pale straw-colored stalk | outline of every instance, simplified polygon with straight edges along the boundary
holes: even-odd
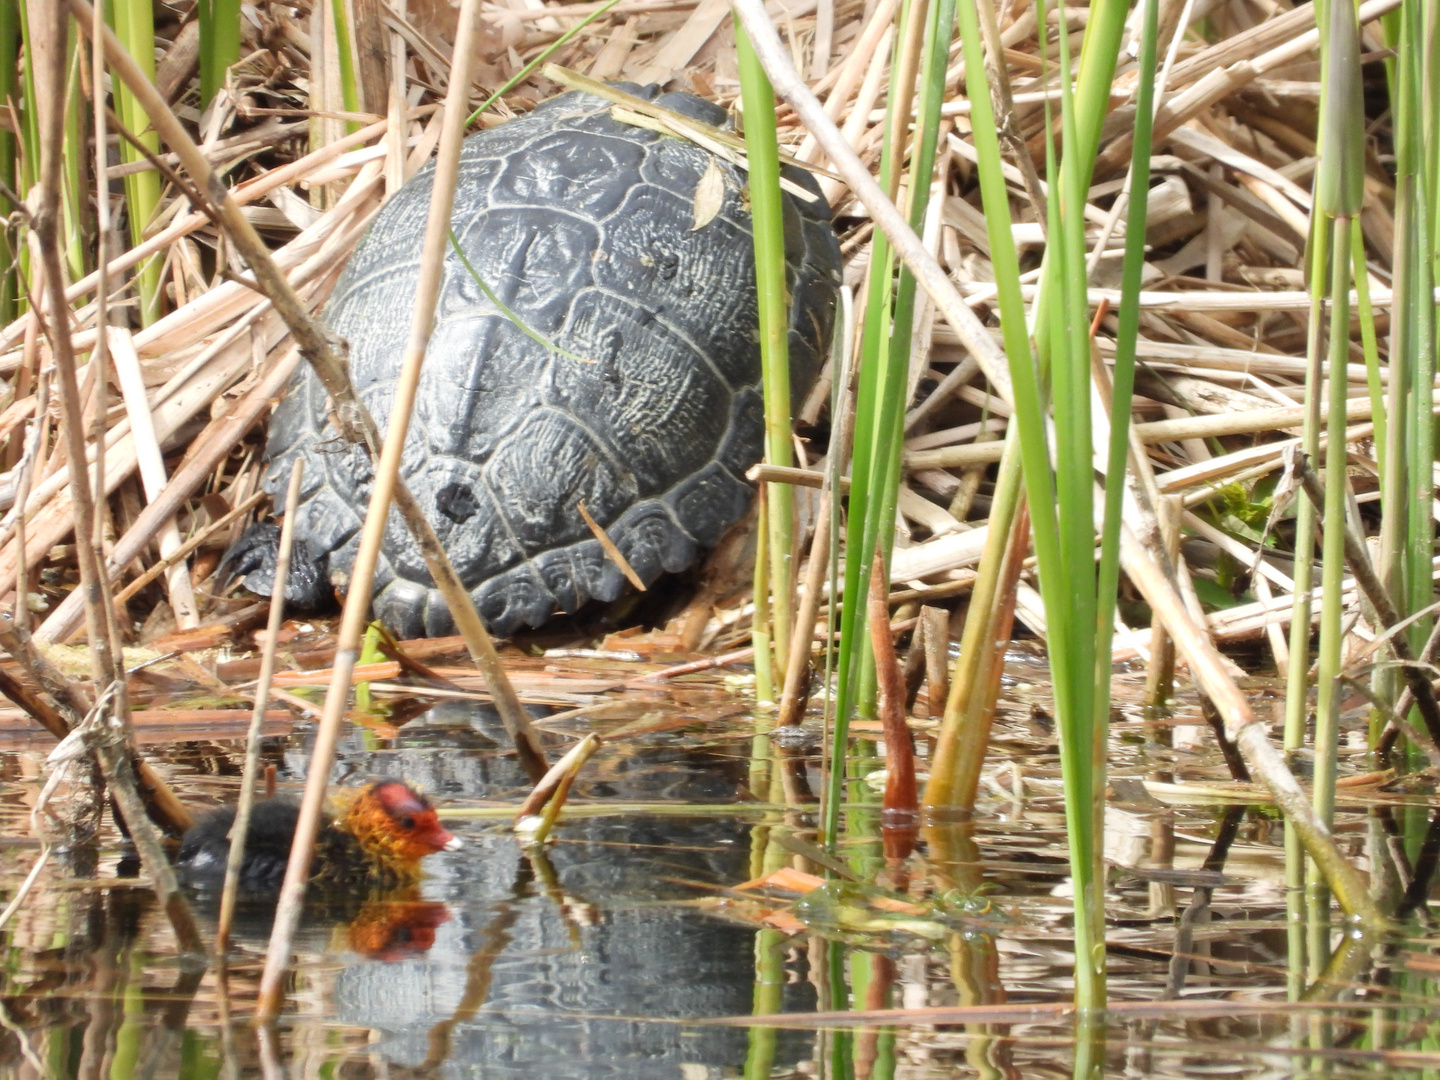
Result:
[[[384,537],[442,280],[470,86],[469,70],[480,0],[463,0],[421,254],[412,323],[390,409],[388,428],[382,447],[341,620],[332,677],[310,759],[305,790],[260,984],[256,1018],[270,1022],[279,1013],[283,982],[302,905],[334,755],[351,688],[351,675],[358,657],[361,637],[368,621],[373,579]]]

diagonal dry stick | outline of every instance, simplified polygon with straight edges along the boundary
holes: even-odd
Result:
[[[254,707],[246,741],[246,750],[241,789],[230,835],[230,843],[216,932],[216,954],[223,965],[227,953],[259,769],[260,743],[283,619],[284,599],[291,561],[296,515],[286,514],[282,523],[274,575],[275,587],[270,603],[261,667],[255,689]],[[304,458],[298,456],[293,463],[286,495],[286,506],[294,506],[298,498],[303,475]]]
[[[375,470],[374,484],[344,606],[332,674],[307,773],[307,781],[260,984],[256,1015],[258,1023],[270,1023],[278,1015],[294,934],[298,925],[337,740],[344,718],[362,635],[368,619],[374,573],[384,539],[392,496],[401,493],[400,466],[419,380],[434,321],[434,312],[441,286],[467,111],[473,46],[480,0],[464,0],[461,9],[421,255],[411,326],[390,409],[388,429]],[[461,588],[460,597],[483,636],[475,609]],[[458,624],[465,613],[451,606]],[[519,731],[510,732],[520,748]]]

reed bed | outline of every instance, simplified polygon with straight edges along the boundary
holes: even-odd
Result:
[[[774,111],[779,149],[818,168],[842,239],[848,323],[814,393],[793,405],[803,438],[793,446],[771,420],[761,545],[777,569],[759,568],[749,600],[712,589],[645,647],[676,661],[700,652],[757,665],[762,694],[800,686],[788,642],[839,639],[837,722],[873,718],[876,649],[863,631],[871,565],[887,577],[892,637],[910,632],[929,713],[993,710],[999,677],[948,665],[956,598],[983,594],[987,648],[999,656],[1015,625],[1079,658],[1064,693],[1095,708],[1094,726],[1079,729],[1075,768],[1104,744],[1105,694],[1095,695],[1090,670],[1163,656],[1174,623],[1152,626],[1153,593],[1121,550],[1118,469],[1110,501],[1089,498],[1091,422],[1056,426],[1054,506],[1033,506],[1048,451],[1041,407],[1081,404],[1097,386],[1121,404],[1109,453],[1153,505],[1167,499],[1181,532],[1166,579],[1196,626],[1189,647],[1261,647],[1292,682],[1303,722],[1310,628],[1311,511],[1287,516],[1290,467],[1299,449],[1328,466],[1327,527],[1349,512],[1383,541],[1385,582],[1402,617],[1422,611],[1433,591],[1434,211],[1428,72],[1407,67],[1436,29],[1419,4],[1372,0],[1357,5],[1354,102],[1400,100],[1351,118],[1345,197],[1314,182],[1324,170],[1322,114],[1333,48],[1313,6],[1256,0],[1210,5],[1200,21],[1185,0],[1059,8],[1002,0],[961,0],[960,24],[987,39],[985,51],[951,32],[955,4],[889,0],[773,0],[764,10],[786,56],[948,280],[960,311],[941,303],[863,191],[852,189],[791,97]],[[263,421],[301,359],[284,323],[129,102],[117,101],[106,146],[105,214],[96,219],[86,123],[73,122],[63,272],[89,471],[102,494],[99,534],[122,637],[164,663],[131,678],[142,709],[165,678],[243,695],[242,661],[194,659],[259,625],[263,607],[212,593],[214,564],[255,508]],[[449,4],[258,3],[242,10],[239,39],[196,51],[228,8],[207,0],[155,26],[156,82],[304,302],[317,311],[375,211],[435,150],[456,22]],[[36,96],[9,70],[0,85],[14,103],[0,137],[11,268],[0,283],[0,511],[0,604],[53,651],[81,631],[71,454],[62,435],[49,341],[29,305],[44,292],[32,227]],[[562,89],[539,59],[595,79],[672,83],[738,109],[755,116],[771,85],[737,41],[729,5],[711,0],[616,0],[603,4],[512,0],[482,5],[470,103],[511,84],[473,123],[496,124]],[[1334,717],[1336,674],[1384,657],[1384,635],[1331,534],[1326,541],[1323,711]],[[505,655],[521,698],[586,710],[635,692],[636,679],[534,674],[513,650]],[[1036,330],[1038,384],[1010,377],[1049,305],[1064,312],[1054,330]],[[415,646],[357,675],[389,681],[444,643]],[[1217,655],[1189,672],[1215,698],[1237,668]],[[1099,80],[1084,50],[1094,27],[1121,44]],[[1062,610],[1049,558],[1089,589],[1089,599]],[[304,675],[279,671],[275,696],[302,712]],[[1411,500],[1400,526],[1383,526],[1373,508],[1380,500]],[[479,692],[473,671],[441,670],[451,694]],[[843,500],[851,516],[829,543],[810,539],[831,517]],[[1313,237],[1324,214],[1338,224],[1324,264]],[[1123,524],[1160,552],[1159,533],[1127,513]],[[821,829],[831,843],[838,824],[838,778]],[[22,39],[0,15],[0,47],[17,56]],[[1020,497],[1021,471],[1006,447],[1024,448],[1029,511]],[[1405,733],[1434,757],[1433,734],[1402,722]],[[98,245],[94,220],[124,220],[119,232]],[[1426,647],[1424,615],[1410,629],[1410,657]],[[1089,148],[1083,164],[1054,156],[1056,146]],[[1392,702],[1400,682],[1381,673],[1378,700]],[[1122,602],[1112,615],[1108,593],[1122,565]],[[1032,519],[1042,579],[1026,555]],[[88,79],[78,43],[73,94]],[[1107,521],[1094,571],[1094,519]],[[1233,738],[1248,722],[1220,708]],[[1312,374],[1328,354],[1328,388]],[[1041,530],[1060,529],[1053,558]]]
[[[1316,32],[1304,9],[1286,13],[1251,25],[1214,20],[1215,44],[1181,38],[1168,76],[1153,170],[1134,420],[1162,490],[1232,523],[1264,502],[1254,487],[1274,472],[1299,430],[1305,312],[1311,303],[1300,270],[1315,160]],[[137,365],[147,389],[145,406],[112,404],[103,419],[113,574],[119,584],[144,572],[165,519],[191,537],[255,492],[259,468],[254,432],[296,358],[278,318],[246,282],[212,225],[171,182],[142,247],[124,251],[108,266],[112,307],[133,315],[132,271],[143,254],[163,257],[168,312],[148,328],[111,327],[116,367]],[[444,85],[445,23],[386,13],[385,31],[406,48],[408,107],[317,147],[296,115],[305,111],[306,24],[294,7],[260,5],[262,27],[244,26],[247,56],[207,118],[208,152],[306,300],[317,308],[383,197],[422,164],[438,133],[430,121],[431,88]],[[956,539],[985,525],[985,500],[972,491],[976,471],[998,461],[1009,411],[934,312],[922,302],[911,352],[894,585],[912,594],[943,593],[980,555],[980,544]],[[69,468],[49,413],[41,416],[36,449],[36,406],[47,402],[44,343],[27,313],[0,329],[0,373],[9,379],[0,424],[11,469],[0,477],[0,591],[19,619],[34,614],[42,641],[69,637],[79,611],[58,604],[71,570]],[[725,103],[739,95],[731,27],[712,12],[680,1],[617,5],[551,59],[602,78],[653,80],[666,74]],[[885,67],[861,5],[802,2],[776,22],[822,90],[838,84],[865,97],[832,103],[864,160],[877,161]],[[989,246],[974,187],[968,101],[958,97],[942,106],[943,140],[925,233],[940,262],[983,317],[995,304]],[[1371,167],[1361,215],[1380,365],[1368,367],[1357,318],[1348,375],[1347,437],[1352,477],[1363,502],[1376,490],[1375,391],[1385,386],[1395,198],[1384,169]],[[1015,111],[997,122],[1031,145],[1043,128],[1046,91],[1036,68],[1033,12],[1027,5],[999,5]],[[485,82],[507,78],[592,5],[568,5],[565,17],[487,9]],[[1107,137],[1085,209],[1091,241],[1104,229],[1123,173],[1106,167],[1126,143],[1135,76],[1122,65],[1115,78]],[[1222,606],[1206,620],[1223,641],[1257,638],[1289,617],[1277,601]],[[837,182],[830,181],[854,286],[868,261],[871,226]],[[76,349],[89,351],[96,338],[93,268],[68,285]],[[1088,302],[1119,304],[1116,270],[1126,235],[1123,221],[1110,227]],[[138,522],[147,503],[138,464],[158,451],[167,462],[164,519]],[[1037,267],[1043,229],[1035,206],[1017,197],[1013,230],[1023,266]],[[1289,591],[1284,554],[1266,550],[1256,566],[1280,598]],[[518,111],[558,89],[533,75],[510,93],[509,107]],[[804,158],[816,157],[788,109],[780,107],[780,139]],[[1203,564],[1236,555],[1235,546],[1200,537],[1189,546]],[[1113,358],[1115,315],[1105,316],[1094,339],[1103,358]],[[1141,635],[1118,633],[1117,657],[1144,655]],[[204,545],[213,556],[242,526],[233,521]],[[91,420],[96,402],[94,373],[81,367]],[[816,58],[817,34],[827,24],[831,56]],[[26,488],[22,554],[15,497]],[[1224,98],[1205,91],[1217,72],[1226,73]],[[807,421],[821,415],[819,395],[801,407]],[[856,75],[872,68],[881,74],[856,87]],[[1398,6],[1370,2],[1361,17]],[[964,64],[951,62],[951,92]],[[1017,169],[1005,176],[1023,192]]]

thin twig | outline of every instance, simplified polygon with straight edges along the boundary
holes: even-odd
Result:
[[[465,0],[461,8],[420,263],[411,328],[391,404],[388,429],[375,471],[374,484],[352,571],[337,642],[334,670],[310,759],[305,790],[259,988],[257,1020],[269,1023],[279,1014],[284,974],[289,965],[292,943],[304,897],[330,771],[351,688],[351,675],[358,659],[360,640],[368,617],[373,579],[393,498],[402,486],[396,483],[441,283],[464,129],[479,0]],[[462,587],[463,611],[452,605],[452,614],[463,627],[468,609],[495,671],[501,671],[493,646]],[[526,743],[518,730],[511,732],[523,756]],[[530,743],[532,754],[540,754],[538,743]],[[498,681],[509,687],[502,671]]]
[[[72,468],[74,532],[86,604],[94,685],[107,687],[84,725],[110,792],[122,814],[184,952],[204,951],[194,920],[139,793],[130,763],[136,747],[129,721],[125,679],[108,586],[95,542],[97,514],[89,487],[81,405],[69,330],[69,309],[66,301],[58,240],[64,115],[66,50],[60,47],[68,30],[69,14],[57,5],[50,20],[38,19],[39,31],[51,34],[49,57],[48,70],[36,74],[42,98],[50,103],[41,126],[41,186],[43,202],[36,229],[45,265],[50,308],[47,328],[55,361],[62,416],[61,426]]]
[[[258,775],[261,738],[284,613],[284,602],[293,548],[296,513],[287,513],[283,518],[274,575],[275,585],[271,598],[260,671],[255,688],[254,708],[247,735],[245,761],[236,813],[230,835],[230,844],[216,934],[216,954],[223,959],[228,951],[230,935]],[[297,457],[293,464],[284,506],[297,507],[304,466],[304,457]]]
[[[1327,527],[1341,527],[1344,531],[1345,562],[1349,565],[1357,586],[1373,608],[1379,629],[1386,630],[1402,620],[1394,602],[1375,571],[1363,537],[1347,515],[1341,522],[1326,521]],[[1408,638],[1403,634],[1393,634],[1388,641],[1398,660],[1416,708],[1420,712],[1433,745],[1440,746],[1440,706],[1428,673],[1418,664]],[[1322,514],[1325,506],[1325,489],[1304,453],[1296,453],[1294,470],[1307,496]]]

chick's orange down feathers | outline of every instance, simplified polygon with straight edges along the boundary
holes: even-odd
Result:
[[[338,820],[324,822],[317,839],[311,872],[311,884],[335,888],[366,887],[393,888],[418,882],[421,859],[430,854],[460,849],[462,842],[442,826],[432,805],[407,785],[396,780],[382,780],[341,796],[343,811]],[[298,819],[298,806],[285,800],[266,800],[255,804],[247,834],[240,878],[241,890],[253,894],[276,893],[283,880]],[[219,888],[224,878],[236,808],[224,806],[201,819],[182,839],[177,865],[185,882],[203,888]]]

